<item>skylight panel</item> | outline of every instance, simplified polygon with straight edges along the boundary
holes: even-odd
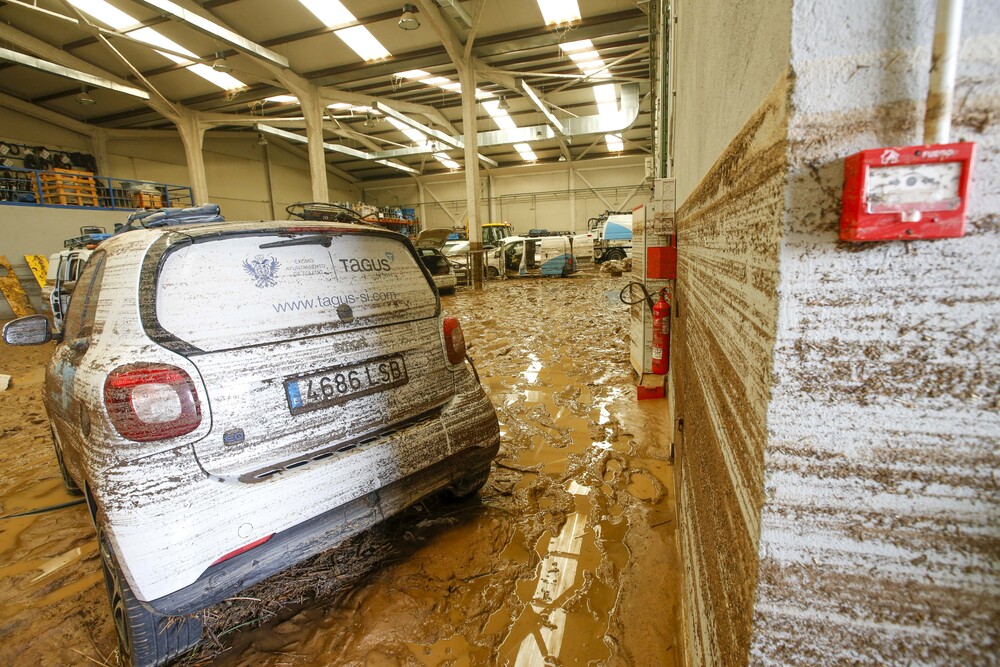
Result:
[[[557,26],[561,24],[567,24],[581,19],[581,15],[577,0],[537,0],[537,2],[547,26]]]
[[[584,39],[560,44],[560,48],[567,53],[571,53],[576,51],[591,50],[593,49],[593,45],[592,41],[588,39]]]
[[[614,152],[621,152],[625,146],[620,135],[610,134],[605,135],[605,140],[609,151]]]
[[[336,27],[353,23],[358,19],[338,0],[300,0],[301,4],[314,14],[314,15],[328,27]]]
[[[530,147],[527,143],[519,143],[513,145],[514,149],[516,150],[524,161],[533,162],[537,161],[537,157]]]
[[[385,59],[392,55],[374,36],[365,26],[358,25],[346,28],[338,29],[333,32],[350,48],[365,61],[371,61]],[[356,17],[338,0],[299,0],[303,5],[328,27],[334,28],[356,22]]]
[[[412,141],[418,144],[424,144],[428,141],[426,135],[415,129],[408,126],[395,118],[387,117],[387,120],[398,130],[407,136]]]
[[[69,0],[74,7],[112,28],[126,33],[130,36],[154,47],[159,47],[180,53],[190,55],[193,59],[197,59],[197,55],[151,28],[144,27],[128,31],[141,23],[124,12],[112,6],[103,0]],[[228,73],[219,72],[208,66],[162,51],[156,51],[161,55],[178,64],[224,90],[234,90],[244,88],[245,84]]]
[[[431,76],[428,72],[418,69],[401,72],[394,75],[397,77],[414,80],[419,80],[427,78]]]
[[[393,55],[363,26],[355,26],[334,31],[337,36],[365,61],[371,61],[387,58]]]
[[[265,98],[265,101],[279,103],[291,103],[298,104],[298,97],[291,95],[278,95]]]
[[[446,167],[452,170],[456,170],[460,169],[460,165],[455,161],[451,159],[444,153],[436,153],[432,155],[436,160]]]

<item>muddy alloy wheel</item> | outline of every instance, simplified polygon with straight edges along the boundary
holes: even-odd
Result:
[[[157,667],[167,663],[196,644],[201,636],[201,622],[198,618],[161,616],[147,609],[135,597],[119,566],[103,528],[98,523],[98,534],[99,548],[106,587],[119,646],[119,664],[124,666],[141,667]]]
[[[478,493],[487,481],[490,473],[490,464],[485,466],[457,480],[445,490],[445,494],[446,498],[456,501],[461,501],[470,498]]]
[[[489,279],[495,279],[499,277],[499,270],[495,267],[490,266],[486,268],[486,277]]]
[[[622,250],[616,249],[608,252],[605,259],[608,261],[620,261],[625,259],[625,254]]]

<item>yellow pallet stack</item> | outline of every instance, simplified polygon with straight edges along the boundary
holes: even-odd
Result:
[[[92,173],[65,169],[54,169],[46,172],[40,172],[44,202],[50,204],[98,206],[98,200],[95,182]]]

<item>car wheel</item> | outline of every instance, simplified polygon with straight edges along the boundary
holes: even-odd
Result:
[[[480,491],[487,481],[490,473],[490,465],[487,465],[482,468],[462,477],[454,482],[445,491],[445,495],[447,499],[455,501],[460,501],[468,499],[475,495]]]
[[[497,268],[492,266],[486,267],[486,277],[489,279],[495,279],[499,277],[499,272]]]
[[[613,261],[620,261],[625,259],[625,253],[621,250],[610,250],[606,256],[606,260]]]
[[[105,532],[98,523],[98,542],[105,582],[119,646],[119,664],[135,667],[154,667],[163,665],[196,645],[201,635],[201,620],[196,618],[163,616],[150,611],[136,599],[118,564]]]
[[[82,491],[70,475],[64,463],[61,448],[57,437],[50,423],[50,428],[52,432],[53,440],[53,445],[59,469],[66,489],[69,494],[75,496],[83,495]]]

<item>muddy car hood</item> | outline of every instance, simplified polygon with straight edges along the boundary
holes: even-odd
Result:
[[[454,231],[449,228],[433,228],[424,230],[420,232],[414,241],[414,245],[418,248],[431,248],[440,251],[443,247],[448,238]]]

